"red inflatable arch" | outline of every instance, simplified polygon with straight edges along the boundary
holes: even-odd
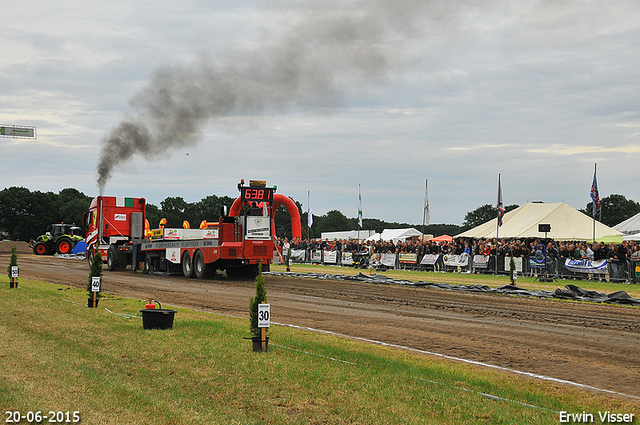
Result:
[[[274,194],[272,217],[272,228],[274,228],[274,212],[278,209],[280,205],[284,205],[286,208],[291,218],[292,232],[292,238],[302,238],[301,225],[301,218],[297,207],[294,201],[290,198],[281,194]],[[234,202],[229,211],[229,216],[238,216],[242,208],[243,204],[239,196]]]

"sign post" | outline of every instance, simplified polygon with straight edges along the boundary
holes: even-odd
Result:
[[[11,269],[11,277],[10,288],[17,288],[18,286],[18,280],[17,282],[18,274],[18,266],[12,266]]]
[[[260,303],[262,304],[258,304],[258,326],[261,330],[261,335],[262,351],[267,352],[266,339],[266,330],[270,325],[270,304],[264,303]]]
[[[100,290],[101,278],[100,276],[93,276],[92,279],[92,284],[91,288],[93,295],[93,308],[97,308],[97,294]]]

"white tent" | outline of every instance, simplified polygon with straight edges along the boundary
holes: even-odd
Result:
[[[612,227],[618,231],[627,234],[634,234],[640,232],[640,212],[626,220]]]
[[[503,218],[503,224],[498,231],[498,238],[542,238],[547,237],[556,240],[593,240],[593,219],[564,203],[528,203],[505,214]],[[456,237],[468,237],[489,239],[496,238],[497,218],[492,220],[458,235]],[[595,238],[612,235],[620,235],[621,233],[601,223],[595,221]],[[548,233],[539,232],[538,224],[549,224],[551,229]]]
[[[373,235],[366,239],[369,241],[383,240],[384,241],[392,241],[395,243],[399,241],[405,241],[411,237],[421,237],[423,234],[414,228],[407,228],[403,229],[384,229],[382,233]]]

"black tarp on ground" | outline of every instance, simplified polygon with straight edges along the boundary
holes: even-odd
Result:
[[[359,281],[380,284],[403,285],[421,287],[436,287],[442,289],[472,292],[496,293],[508,295],[525,296],[543,298],[553,298],[627,305],[640,306],[640,299],[631,298],[625,291],[617,291],[608,295],[602,292],[585,290],[571,284],[567,285],[563,288],[558,288],[554,291],[534,290],[528,290],[509,284],[494,288],[484,285],[454,285],[442,283],[393,279],[385,276],[360,274],[356,275],[336,275],[324,273],[267,272],[265,274],[329,280]]]

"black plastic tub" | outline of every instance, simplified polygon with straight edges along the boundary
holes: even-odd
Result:
[[[173,325],[174,317],[177,310],[168,309],[164,309],[141,309],[143,324],[143,329],[172,329]]]

